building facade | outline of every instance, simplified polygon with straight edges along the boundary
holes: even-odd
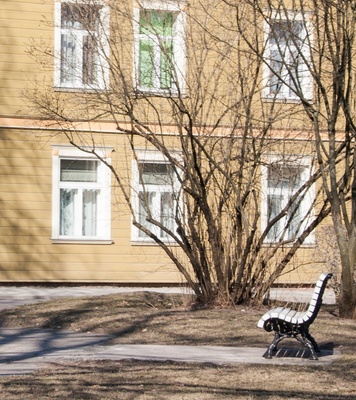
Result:
[[[1,172],[0,177],[0,282],[45,282],[147,284],[182,284],[185,280],[164,251],[147,235],[146,228],[167,245],[179,249],[167,236],[167,231],[176,232],[178,228],[170,210],[181,207],[175,194],[180,190],[179,179],[172,180],[171,166],[163,152],[139,135],[132,140],[133,121],[150,132],[158,131],[176,149],[175,136],[180,136],[187,121],[178,126],[164,98],[184,99],[180,107],[212,91],[220,100],[201,117],[201,131],[212,129],[213,118],[227,120],[214,131],[214,137],[231,136],[232,116],[233,80],[242,81],[242,71],[253,72],[247,63],[236,74],[228,64],[239,59],[238,53],[227,54],[221,37],[217,43],[213,32],[231,31],[232,22],[228,17],[221,22],[210,19],[202,30],[203,8],[181,1],[142,1],[118,5],[110,1],[23,0],[1,2],[0,127]],[[275,120],[274,136],[259,168],[260,215],[257,228],[263,231],[312,175],[313,155],[307,143],[309,136],[306,123],[297,109],[296,85],[300,85],[306,98],[312,97],[311,81],[303,62],[296,62],[293,50],[296,36],[303,44],[308,59],[307,28],[304,19],[297,15],[292,24],[278,13],[269,17],[274,21],[267,27],[260,23],[265,39],[265,57],[270,63],[262,65],[258,77],[261,90],[252,94],[253,101],[246,109],[254,109],[249,118],[261,121],[265,105],[277,104],[280,111],[285,105],[296,108],[287,132],[282,117]],[[287,249],[307,226],[318,187],[311,183],[295,207],[290,207],[268,232],[263,242],[266,247],[278,241],[285,241]],[[289,272],[281,281],[297,283],[312,283],[323,268],[323,256],[316,257],[317,233],[311,232],[290,262]],[[228,73],[216,77],[217,65],[227,65]],[[141,101],[139,108],[130,114],[128,104],[133,108]],[[283,146],[283,157],[273,150]],[[241,121],[236,121],[239,132],[243,132]],[[160,224],[150,222],[151,213]],[[115,171],[120,171],[120,179],[115,179]],[[288,60],[288,64],[281,61],[281,54]],[[234,34],[226,39],[233,43]],[[258,62],[251,54],[247,59]],[[139,223],[133,225],[133,214]]]

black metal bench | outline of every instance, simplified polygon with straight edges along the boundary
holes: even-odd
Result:
[[[257,325],[269,332],[274,331],[274,338],[264,355],[265,358],[270,359],[272,358],[272,353],[277,351],[277,346],[280,341],[286,338],[293,338],[297,340],[310,350],[310,359],[317,360],[318,358],[316,353],[320,351],[316,342],[309,332],[309,328],[317,316],[322,303],[322,299],[328,280],[332,277],[332,273],[323,273],[320,276],[316,284],[314,292],[308,308],[306,311],[296,311],[292,309],[283,307],[279,307],[272,309],[262,316]]]

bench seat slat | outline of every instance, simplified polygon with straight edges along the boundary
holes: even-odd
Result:
[[[271,310],[269,313],[271,316],[271,318],[280,318],[280,316],[283,312],[286,309],[283,307],[278,307],[276,308]]]
[[[293,325],[294,324],[299,324],[303,322],[303,318],[305,313],[303,312],[297,312],[294,317],[293,317],[291,321]]]
[[[282,307],[278,307],[274,309],[272,309],[263,315],[260,319],[258,323],[258,324],[259,327],[263,327],[264,322],[270,319],[280,319],[285,320],[285,318],[291,311],[295,312],[289,308]]]
[[[286,315],[284,320],[288,322],[291,322],[293,317],[294,317],[297,311],[290,309],[290,310],[287,315]]]

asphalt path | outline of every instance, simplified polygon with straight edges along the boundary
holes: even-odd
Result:
[[[129,287],[107,286],[89,286],[60,286],[56,287],[36,286],[0,286],[0,309],[12,308],[20,305],[52,300],[58,298],[76,297],[97,296],[137,291],[147,291],[163,293],[192,293],[187,287]],[[313,293],[313,288],[301,289],[292,289],[277,288],[270,291],[270,300],[279,300],[289,302],[309,302]],[[323,303],[327,304],[331,304],[335,303],[335,296],[332,290],[328,289],[324,292]]]
[[[225,364],[237,364],[244,363],[267,364],[310,365],[321,365],[331,363],[340,356],[339,351],[328,348],[322,350],[317,361],[309,360],[309,355],[306,349],[291,349],[281,348],[275,357],[271,360],[266,360],[263,356],[267,348],[214,346],[179,346],[157,345],[133,345],[129,344],[111,345],[107,344],[111,337],[107,335],[100,335],[60,330],[38,329],[18,329],[0,328],[0,376],[28,374],[46,366],[81,360],[116,360],[133,359],[150,361],[167,361]],[[184,288],[130,288],[108,287],[26,287],[22,286],[16,287],[2,286],[0,290],[0,309],[9,309],[26,304],[68,297],[97,296],[118,293],[137,291],[153,291],[167,293],[174,293],[188,290]],[[308,297],[308,292],[302,295]],[[259,332],[256,326],[256,334]]]

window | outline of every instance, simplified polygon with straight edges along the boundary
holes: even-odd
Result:
[[[76,240],[110,240],[110,169],[96,158],[90,157],[87,154],[76,149],[65,147],[54,147],[53,166],[53,239]]]
[[[137,221],[152,232],[159,238],[163,240],[168,240],[169,236],[160,225],[171,231],[175,231],[176,227],[175,218],[177,210],[178,183],[175,177],[172,165],[155,153],[147,153],[137,161],[133,161],[133,176],[134,194],[133,203],[135,208]],[[133,240],[150,240],[146,234],[141,230],[133,227]],[[149,222],[148,218],[152,218],[155,222]]]
[[[265,96],[270,98],[298,100],[302,95],[306,98],[312,98],[312,81],[308,66],[305,61],[309,59],[309,44],[311,40],[310,31],[310,26],[307,30],[306,21],[296,17],[289,19],[275,18],[266,23],[266,64],[264,70],[265,92]]]
[[[263,167],[262,171],[263,187],[264,195],[262,208],[263,212],[263,228],[275,218],[280,216],[267,234],[267,242],[288,241],[293,242],[297,237],[306,227],[312,216],[312,206],[314,198],[314,186],[302,192],[291,205],[287,204],[300,188],[309,180],[311,172],[311,161],[306,157],[301,163],[300,160],[286,162],[282,162],[273,160],[268,165]],[[309,235],[305,242],[309,244],[313,242],[313,236]],[[283,211],[287,205],[285,212]]]
[[[69,88],[84,88],[89,89],[104,88],[107,80],[108,69],[105,54],[107,55],[107,45],[108,7],[101,6],[99,2],[73,2],[69,1],[56,2],[56,12],[55,51],[56,55],[55,62],[55,86]]]
[[[185,49],[184,34],[185,16],[183,11],[179,7],[172,4],[156,2],[144,2],[142,8],[135,10],[135,32],[136,38],[135,42],[136,60],[136,65],[135,72],[137,88],[142,91],[165,92],[171,92],[184,91],[185,59]]]

